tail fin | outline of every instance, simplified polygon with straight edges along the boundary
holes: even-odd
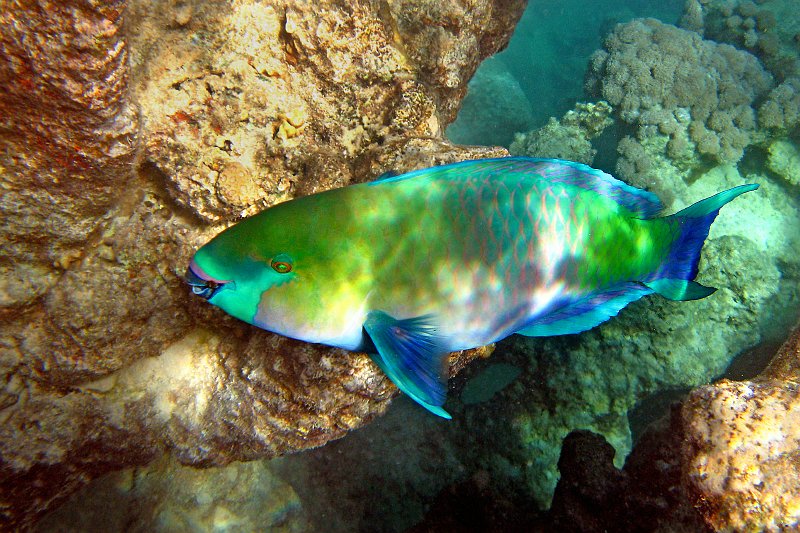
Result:
[[[701,250],[709,232],[710,227],[722,207],[740,195],[758,188],[758,184],[748,184],[735,187],[700,201],[667,218],[677,225],[679,233],[667,257],[658,270],[643,283],[655,292],[671,300],[691,300],[703,298],[713,293],[717,289],[704,286],[693,281],[697,274]]]

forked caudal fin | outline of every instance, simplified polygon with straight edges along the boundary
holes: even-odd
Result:
[[[678,234],[666,259],[655,273],[642,283],[665,298],[673,300],[691,300],[703,298],[713,293],[716,289],[704,286],[692,280],[697,276],[701,250],[714,220],[723,206],[740,195],[758,189],[758,184],[748,184],[732,188],[700,201],[666,218],[678,225]]]

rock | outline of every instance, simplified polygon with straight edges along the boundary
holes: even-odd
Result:
[[[800,186],[800,150],[796,144],[786,139],[779,139],[772,142],[768,147],[767,166],[774,172],[780,176],[789,184],[796,186]]]
[[[534,122],[531,104],[520,85],[506,67],[502,60],[495,58],[488,58],[483,64],[469,84],[469,88],[457,120],[448,127],[446,133],[447,137],[454,142],[462,144],[509,146],[513,140],[515,133],[529,130]]]
[[[756,380],[741,382],[724,381],[694,390],[682,409],[686,437],[683,444],[683,464],[685,481],[692,497],[709,525],[718,531],[774,531],[794,529],[800,524],[800,389],[797,382],[800,377],[800,329],[797,329],[762,374]]]
[[[310,531],[300,500],[293,489],[270,470],[267,462],[234,463],[223,469],[199,469],[181,465],[165,457],[144,468],[130,468],[108,475],[71,497],[69,501],[36,525],[36,531],[80,532],[101,529],[109,531],[123,531],[133,523],[139,531],[244,531],[267,530],[288,533]]]
[[[543,338],[511,337],[497,348],[503,360],[526,370],[502,392],[505,397],[502,410],[479,404],[465,414],[466,424],[473,424],[460,446],[464,464],[479,464],[489,472],[490,484],[496,494],[514,494],[518,501],[533,501],[542,509],[548,508],[558,480],[558,462],[564,438],[575,429],[584,429],[602,435],[615,450],[614,464],[621,469],[634,443],[628,416],[642,398],[704,384],[725,372],[734,356],[762,341],[780,318],[796,308],[796,251],[800,225],[796,202],[777,184],[755,176],[749,177],[763,186],[750,197],[724,207],[712,227],[701,257],[698,282],[720,288],[713,296],[693,302],[669,302],[654,294],[629,305],[617,317],[581,335]],[[668,211],[673,212],[693,202],[745,181],[732,166],[703,174],[689,186],[673,187],[677,195]]]
[[[574,431],[565,438],[559,460],[560,479],[556,488],[552,506],[548,511],[542,511],[529,502],[511,500],[508,493],[492,490],[489,472],[481,470],[441,492],[423,521],[411,531],[417,532],[442,531],[496,531],[515,530],[538,531],[593,532],[689,531],[694,532],[712,531],[704,523],[701,515],[692,505],[682,484],[680,447],[682,435],[680,409],[673,409],[672,414],[649,428],[644,434],[622,470],[613,465],[614,449],[602,436],[583,430]]]
[[[242,217],[289,198],[371,178],[391,168],[400,170],[505,152],[454,147],[441,139],[441,131],[453,118],[477,64],[505,44],[523,7],[523,0],[487,0],[465,9],[458,1],[407,0],[384,6],[329,0],[310,5],[273,1],[118,1],[102,4],[80,0],[53,3],[42,0],[0,9],[0,78],[7,89],[0,97],[0,114],[4,131],[0,161],[3,218],[0,295],[0,421],[0,500],[3,528],[25,528],[64,497],[101,473],[151,461],[167,449],[182,463],[209,466],[282,454],[323,444],[382,414],[396,390],[366,356],[298,343],[243,325],[189,296],[181,278],[191,253],[204,241]],[[454,371],[477,354],[473,352],[452,359]]]

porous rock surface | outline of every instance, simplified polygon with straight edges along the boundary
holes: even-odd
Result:
[[[685,437],[682,445],[684,478],[691,497],[709,525],[718,531],[790,531],[800,526],[800,328],[796,330],[762,374],[752,381],[737,382],[725,380],[693,391],[682,408]]]
[[[411,0],[382,4],[333,0],[318,2],[249,1],[173,2],[68,0],[63,2],[1,0],[0,13],[2,150],[0,157],[3,223],[0,252],[0,379],[0,503],[3,527],[25,526],[92,477],[123,466],[151,461],[166,449],[186,464],[211,465],[280,454],[323,444],[382,413],[395,389],[366,356],[286,340],[237,322],[212,307],[189,297],[180,277],[194,249],[228,225],[277,201],[369,178],[392,168],[398,171],[462,159],[502,155],[501,150],[454,147],[441,140],[441,129],[452,120],[478,62],[504,45],[525,4],[522,0],[472,2]],[[477,354],[457,356],[455,367]]]

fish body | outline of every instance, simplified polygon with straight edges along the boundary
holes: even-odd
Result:
[[[605,173],[581,164],[558,160],[513,157],[470,161],[421,170],[316,194],[276,205],[225,230],[197,252],[186,275],[195,292],[241,320],[293,338],[373,353],[375,361],[404,392],[437,415],[448,416],[441,408],[446,393],[445,354],[491,343],[514,333],[537,336],[577,333],[591,328],[617,314],[626,304],[653,292],[678,300],[701,298],[714,291],[694,282],[700,250],[720,206],[758,185],[744,185],[719,194],[671,216],[659,217],[663,205],[654,194],[629,186]]]

